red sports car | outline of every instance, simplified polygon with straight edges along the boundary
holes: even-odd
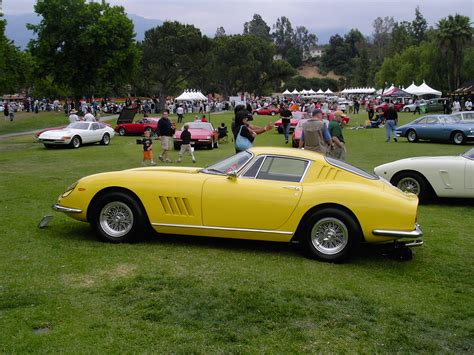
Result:
[[[142,135],[146,131],[150,131],[152,134],[156,132],[158,124],[159,118],[151,117],[147,117],[135,122],[121,123],[116,125],[115,130],[118,134],[122,136],[127,135]]]
[[[272,116],[280,113],[280,111],[278,108],[274,107],[265,107],[267,108],[262,108],[253,110],[253,114],[262,115],[272,115]]]
[[[385,102],[375,107],[375,111],[379,110],[380,108],[384,112],[388,109],[389,105],[389,103]],[[394,109],[397,111],[401,111],[405,105],[405,104],[397,102],[398,103],[394,103]]]
[[[202,122],[196,121],[198,122],[190,122],[186,124],[189,126],[189,131],[191,134],[191,144],[195,146],[205,146],[211,149],[219,147],[218,140],[219,133],[213,126],[210,122]],[[180,138],[181,136],[182,130],[180,130],[175,132],[174,139],[174,146],[175,150],[180,149],[182,142]]]

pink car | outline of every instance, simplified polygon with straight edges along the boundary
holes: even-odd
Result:
[[[205,146],[211,149],[219,147],[218,140],[219,135],[217,130],[213,127],[211,123],[205,122],[196,121],[187,123],[189,127],[189,131],[191,134],[191,144],[194,146]],[[174,149],[179,150],[182,143],[180,137],[181,137],[182,130],[175,131],[174,140]]]
[[[290,121],[290,132],[292,132],[295,128],[300,120],[305,116],[305,113],[300,111],[295,111],[293,112],[292,113],[292,117]],[[278,133],[283,134],[282,119],[281,121],[281,118],[274,123],[274,127],[277,129]]]

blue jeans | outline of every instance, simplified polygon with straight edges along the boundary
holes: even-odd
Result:
[[[289,122],[287,125],[283,125],[284,134],[285,138],[285,141],[288,141],[289,137],[289,133],[291,124]]]
[[[386,131],[387,141],[390,141],[391,135],[391,131],[392,133],[394,138],[396,138],[395,132],[396,128],[396,121],[394,120],[387,120],[385,124]]]

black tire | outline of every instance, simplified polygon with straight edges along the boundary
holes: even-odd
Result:
[[[322,261],[331,262],[342,262],[352,255],[358,247],[361,235],[360,229],[354,218],[344,211],[336,208],[328,208],[315,212],[305,221],[304,230],[304,243],[309,256]]]
[[[409,192],[413,193],[418,196],[420,202],[425,202],[429,200],[432,196],[432,191],[431,186],[423,175],[417,172],[409,171],[401,172],[395,175],[391,180],[392,185],[396,187],[405,192]]]
[[[408,141],[412,143],[414,143],[418,141],[418,137],[415,130],[411,129],[407,131],[406,136]]]
[[[122,192],[111,192],[103,195],[94,201],[89,217],[91,224],[100,240],[113,243],[133,242],[139,240],[147,230],[148,223],[145,212],[139,203],[133,197],[126,193]]]
[[[466,140],[466,137],[463,132],[459,131],[456,131],[452,133],[452,137],[451,139],[453,143],[457,145],[461,145],[465,144]]]
[[[406,107],[402,110],[405,112],[411,112],[410,108],[408,107]]]
[[[277,128],[277,132],[280,134],[281,134],[285,133],[283,131],[283,127],[282,126],[278,126]]]
[[[120,136],[125,136],[126,134],[126,130],[124,129],[126,128],[120,127],[118,131],[118,132]]]
[[[214,142],[214,148],[217,148],[215,149],[219,148],[219,144],[218,139]]]
[[[211,138],[211,143],[206,147],[211,150],[214,148],[214,142]]]
[[[110,135],[107,133],[106,132],[103,136],[101,141],[100,142],[101,145],[109,145],[110,141]]]
[[[81,138],[79,136],[75,136],[71,139],[70,146],[75,149],[76,149],[80,147],[82,143]]]

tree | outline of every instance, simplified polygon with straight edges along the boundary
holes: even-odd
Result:
[[[463,61],[462,71],[461,72],[463,80],[462,83],[473,79],[474,77],[474,47],[471,47],[465,51],[465,53]]]
[[[443,53],[446,57],[448,65],[448,81],[450,90],[456,89],[460,86],[461,78],[461,69],[464,52],[470,42],[472,41],[473,31],[469,17],[457,14],[454,16],[451,15],[447,18],[441,19],[438,23],[437,39]]]
[[[277,53],[281,54],[286,60],[288,53],[289,49],[293,47],[294,33],[290,20],[287,17],[283,16],[280,18],[278,18],[276,24],[273,25],[273,31],[272,36],[277,49]]]
[[[421,44],[422,41],[425,40],[425,35],[427,28],[427,22],[426,20],[421,13],[421,12],[418,5],[415,10],[415,18],[412,22],[411,25],[413,36],[414,43],[417,45]]]
[[[384,54],[385,49],[389,43],[390,39],[390,34],[394,26],[394,21],[393,17],[386,17],[384,18],[378,17],[374,20],[373,25],[374,30],[373,35],[373,40],[375,52],[375,56],[380,60],[383,60]]]
[[[38,76],[44,78],[49,75],[54,82],[65,87],[77,97],[90,96],[97,94],[106,94],[110,91],[116,92],[133,77],[138,59],[138,52],[134,42],[133,22],[126,16],[123,7],[111,6],[104,1],[100,3],[87,3],[83,0],[43,0],[36,3],[35,12],[43,18],[38,25],[28,25],[37,35],[37,39],[31,41],[29,46],[33,55],[38,63]]]
[[[227,35],[226,34],[224,27],[220,26],[222,27],[218,27],[215,34],[215,37],[219,37]]]
[[[336,35],[330,37],[329,44],[327,47],[321,60],[324,69],[328,71],[333,69],[335,73],[341,75],[346,75],[350,70],[351,66],[350,59],[351,59],[349,46],[346,44],[344,40],[340,35],[336,34]]]
[[[297,68],[301,66],[303,61],[303,54],[302,50],[298,48],[293,47],[288,50],[287,59],[288,63],[294,68]]]
[[[156,27],[145,32],[145,37],[142,45],[142,57],[140,66],[145,83],[144,84],[145,88],[148,93],[157,93],[160,100],[161,108],[164,108],[165,96],[176,94],[180,84],[182,84],[192,76],[200,72],[201,69],[205,67],[207,53],[210,49],[210,41],[207,37],[202,35],[200,30],[191,25],[186,25],[176,22],[167,22],[160,26]],[[227,36],[216,38],[224,40]]]
[[[244,27],[243,34],[246,35],[253,35],[264,40],[271,41],[273,40],[270,34],[270,28],[267,24],[262,18],[259,14],[254,14],[252,20],[244,23]]]
[[[392,30],[391,37],[390,41],[386,49],[385,54],[387,56],[392,56],[396,54],[401,52],[414,43],[412,25],[411,23],[404,21],[400,23],[396,22]]]
[[[298,26],[295,31],[293,41],[293,47],[298,50],[303,54],[309,52],[311,48],[316,46],[317,42],[317,38],[315,34],[310,34],[305,26]]]
[[[357,29],[352,29],[344,36],[344,40],[347,45],[348,45],[348,49],[350,58],[354,58],[358,56],[359,54],[359,50],[358,48],[359,44],[365,42],[365,39],[361,32]]]

